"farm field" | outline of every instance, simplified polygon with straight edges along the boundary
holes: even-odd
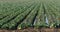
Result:
[[[13,30],[18,29],[22,29],[31,27],[36,28],[60,28],[60,0],[0,0],[0,29],[13,29],[11,30],[15,29]]]

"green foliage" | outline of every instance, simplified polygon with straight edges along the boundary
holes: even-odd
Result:
[[[53,27],[55,28],[60,25],[60,0],[17,0],[17,1],[16,0],[14,1],[13,0],[9,0],[9,1],[7,0],[7,1],[2,1],[2,0],[0,0],[0,28],[3,28],[3,29],[22,29],[22,28],[31,27],[31,26],[35,28],[41,28],[41,27],[50,27],[50,28],[53,28]],[[46,22],[46,17],[47,17],[48,22]],[[48,23],[48,24],[47,24]]]

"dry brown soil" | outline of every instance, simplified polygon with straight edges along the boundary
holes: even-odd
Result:
[[[0,29],[0,32],[60,32],[60,28],[38,28],[40,29],[32,28],[24,28],[26,29],[17,30],[19,29],[15,30],[10,30]]]

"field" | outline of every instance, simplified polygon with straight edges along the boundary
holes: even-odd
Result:
[[[22,29],[31,27],[36,28],[60,28],[60,0],[0,0],[0,29],[12,29],[13,30],[18,29]]]

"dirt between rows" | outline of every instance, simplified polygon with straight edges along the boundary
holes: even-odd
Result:
[[[60,28],[37,28],[39,29],[33,28],[24,28],[26,29],[22,29],[18,30],[20,29],[14,30],[10,30],[0,29],[0,32],[60,32]]]

